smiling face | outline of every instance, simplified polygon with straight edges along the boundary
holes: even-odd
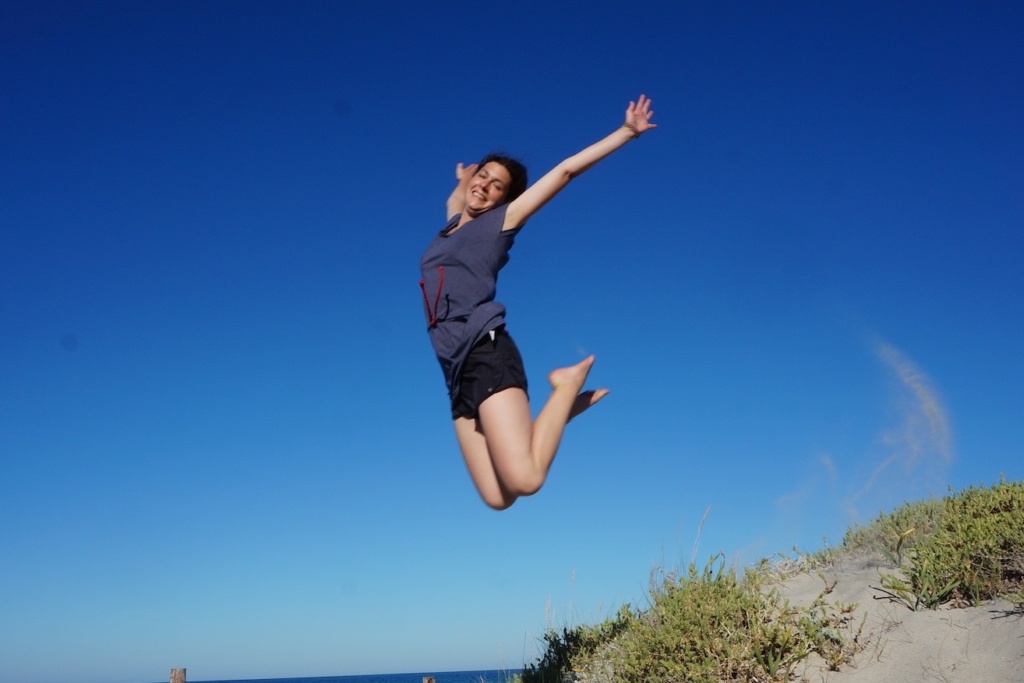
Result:
[[[490,161],[477,169],[467,188],[465,202],[465,212],[473,216],[478,215],[501,204],[507,195],[511,179],[509,171],[501,164],[494,161]]]

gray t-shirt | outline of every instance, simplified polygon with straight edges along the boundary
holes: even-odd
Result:
[[[450,397],[453,401],[457,397],[463,365],[472,347],[490,331],[504,324],[506,307],[494,300],[498,271],[509,261],[508,253],[520,228],[502,231],[507,204],[490,210],[466,223],[456,231],[450,232],[458,223],[460,215],[454,216],[434,239],[421,258],[422,289],[430,339],[444,374]]]

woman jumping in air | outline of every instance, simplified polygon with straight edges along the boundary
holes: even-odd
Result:
[[[505,328],[505,307],[495,300],[497,274],[507,261],[515,236],[528,220],[575,177],[657,124],[652,124],[651,100],[642,95],[626,109],[624,124],[609,135],[560,163],[529,188],[524,165],[506,156],[493,153],[474,165],[456,167],[457,186],[447,201],[448,222],[421,257],[422,289],[427,316],[428,332],[448,387],[456,435],[470,476],[486,505],[499,510],[510,507],[518,497],[532,495],[543,486],[567,422],[607,395],[607,390],[582,391],[595,357],[591,356],[575,365],[554,370],[548,376],[553,391],[535,420],[531,417],[525,372],[520,354]]]

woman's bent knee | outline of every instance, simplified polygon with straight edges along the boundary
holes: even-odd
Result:
[[[538,474],[523,475],[517,477],[512,481],[502,481],[505,488],[516,497],[529,496],[533,495],[539,491],[544,482],[544,477]]]
[[[517,498],[509,498],[511,499],[490,500],[484,499],[485,504],[492,509],[496,511],[502,511],[511,507]]]

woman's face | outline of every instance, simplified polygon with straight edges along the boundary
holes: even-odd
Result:
[[[472,215],[477,215],[501,204],[508,191],[508,187],[511,181],[511,177],[508,171],[502,164],[492,161],[477,169],[470,181],[467,191],[465,203],[465,210]]]

